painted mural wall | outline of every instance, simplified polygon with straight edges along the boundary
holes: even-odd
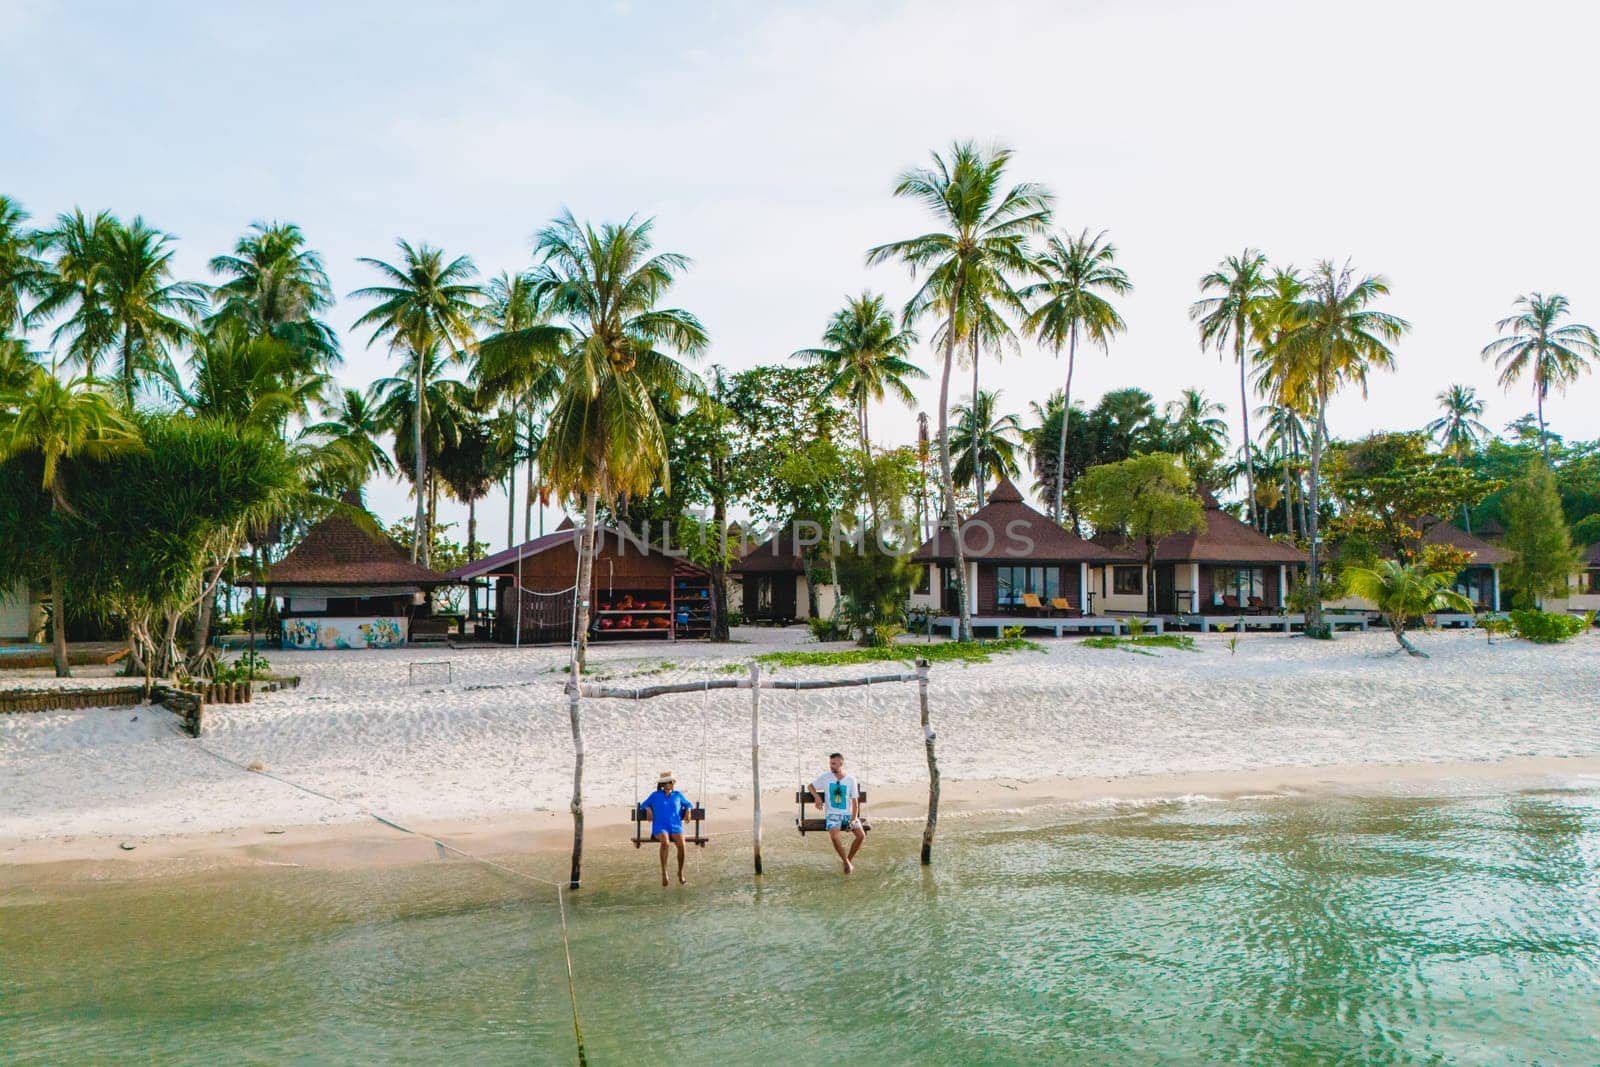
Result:
[[[312,618],[290,618],[282,620],[282,639],[284,648],[301,650],[338,649],[394,648],[405,645],[406,620],[402,617],[316,617]]]

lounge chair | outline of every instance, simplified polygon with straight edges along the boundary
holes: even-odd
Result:
[[[1030,593],[1024,593],[1022,596],[1022,606],[1037,615],[1044,616],[1049,614],[1049,609],[1044,605],[1036,594]]]
[[[1065,598],[1057,597],[1050,600],[1050,606],[1053,611],[1069,617],[1077,617],[1081,616],[1081,612],[1074,608],[1070,601]]]
[[[1248,608],[1251,613],[1261,614],[1265,614],[1267,610],[1264,600],[1261,597],[1253,596],[1248,597]]]

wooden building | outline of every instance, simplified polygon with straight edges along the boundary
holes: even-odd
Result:
[[[1048,606],[1052,600],[1065,600],[1071,613],[1092,614],[1121,610],[1144,610],[1144,566],[1137,555],[1125,549],[1096,544],[1069,531],[1029,505],[1009,478],[1002,477],[983,508],[961,523],[959,532],[967,566],[967,586],[971,614],[1007,616],[1025,613],[1025,595],[1031,594]],[[950,531],[943,527],[912,554],[911,561],[925,569],[910,603],[949,615],[957,613],[955,547]]]
[[[1474,534],[1468,533],[1447,522],[1438,522],[1427,530],[1422,539],[1424,545],[1440,545],[1472,553],[1472,562],[1456,577],[1454,588],[1472,602],[1478,612],[1498,612],[1501,608],[1500,567],[1512,559],[1506,551]]]
[[[746,622],[783,625],[812,617],[811,569],[804,558],[805,550],[818,538],[805,536],[807,531],[799,524],[792,523],[744,554],[730,569],[729,574],[739,582],[739,596],[729,601],[740,606]],[[831,616],[838,591],[829,583],[817,582],[815,589],[818,616]]]
[[[1287,606],[1286,597],[1294,573],[1308,563],[1307,555],[1298,548],[1275,541],[1222,509],[1214,494],[1203,488],[1198,492],[1204,510],[1205,526],[1198,532],[1168,535],[1156,543],[1154,575],[1156,613],[1165,615],[1199,614],[1282,613]],[[1128,549],[1142,557],[1142,546],[1124,545]]]
[[[361,525],[346,513],[335,513],[312,527],[301,542],[281,561],[270,567],[264,577],[267,595],[280,598],[281,642],[284,648],[311,649],[399,647],[407,642],[416,623],[430,615],[428,594],[447,579],[410,559],[409,552],[384,533],[374,516]],[[346,505],[361,506],[358,496],[347,496]]]
[[[598,531],[591,591],[591,640],[709,639],[712,619],[709,573],[702,568],[611,528]],[[575,584],[581,531],[567,519],[556,531],[458,568],[445,576],[452,581],[494,580],[495,637],[501,643],[564,643],[571,640],[576,611]]]

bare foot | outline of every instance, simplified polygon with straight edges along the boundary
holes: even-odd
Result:
[[[668,877],[664,874],[662,876],[661,883],[662,887],[668,887],[670,884]]]
[[[854,872],[854,866],[852,862],[848,860],[844,860],[844,873],[848,875]]]
[[[688,883],[686,879],[681,874],[678,878],[678,882],[680,886],[686,886]]]

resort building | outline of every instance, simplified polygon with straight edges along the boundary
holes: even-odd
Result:
[[[42,640],[45,623],[43,603],[27,583],[19,582],[8,589],[0,587],[0,642],[33,642]]]
[[[747,622],[783,625],[813,617],[812,602],[814,596],[816,616],[826,618],[833,613],[838,593],[831,583],[818,581],[813,592],[810,567],[804,557],[806,549],[827,535],[808,532],[801,524],[791,523],[744,554],[729,570],[730,578],[737,582],[737,596],[730,596],[730,604],[740,609]]]
[[[708,571],[617,529],[599,529],[589,597],[591,608],[591,640],[709,639],[713,614]],[[581,530],[568,519],[556,531],[452,570],[444,578],[457,583],[493,579],[494,640],[510,644],[565,643],[571,640],[576,616],[575,584]]]
[[[280,562],[271,566],[264,577],[267,595],[281,599],[280,611],[282,647],[297,649],[387,648],[405,645],[419,625],[426,626],[430,620],[429,593],[447,579],[410,559],[409,553],[385,533],[374,516],[360,524],[346,512],[337,512],[312,527],[301,542]],[[345,504],[360,507],[359,496],[346,495]]]
[[[1509,553],[1474,534],[1469,534],[1448,522],[1437,522],[1426,530],[1421,540],[1422,544],[1446,546],[1472,554],[1472,561],[1456,578],[1453,587],[1471,601],[1477,613],[1501,611],[1500,567],[1510,560]],[[1330,607],[1376,612],[1376,605],[1360,597],[1349,596],[1326,603]],[[1464,614],[1461,619],[1471,621]]]
[[[1580,551],[1581,568],[1571,575],[1569,581],[1569,592],[1565,602],[1565,610],[1575,612],[1600,611],[1600,542]],[[1552,605],[1551,610],[1560,610]]]
[[[1305,552],[1270,538],[1223,509],[1211,491],[1201,488],[1198,494],[1204,509],[1205,527],[1197,532],[1170,535],[1159,540],[1155,550],[1155,610],[1160,615],[1237,615],[1243,613],[1283,613],[1287,607],[1287,596],[1294,574],[1308,562]],[[1130,544],[1121,546],[1138,554],[1140,546]]]
[[[1109,547],[1079,537],[1026,503],[1011,479],[1002,477],[983,508],[961,523],[959,533],[966,560],[969,604],[972,615],[1014,616],[1031,614],[1030,597],[1048,610],[1062,614],[1094,615],[1115,612],[1142,613],[1146,608],[1144,565],[1137,555],[1125,549]],[[958,613],[954,544],[949,529],[941,528],[910,557],[924,569],[910,603],[940,614]]]

